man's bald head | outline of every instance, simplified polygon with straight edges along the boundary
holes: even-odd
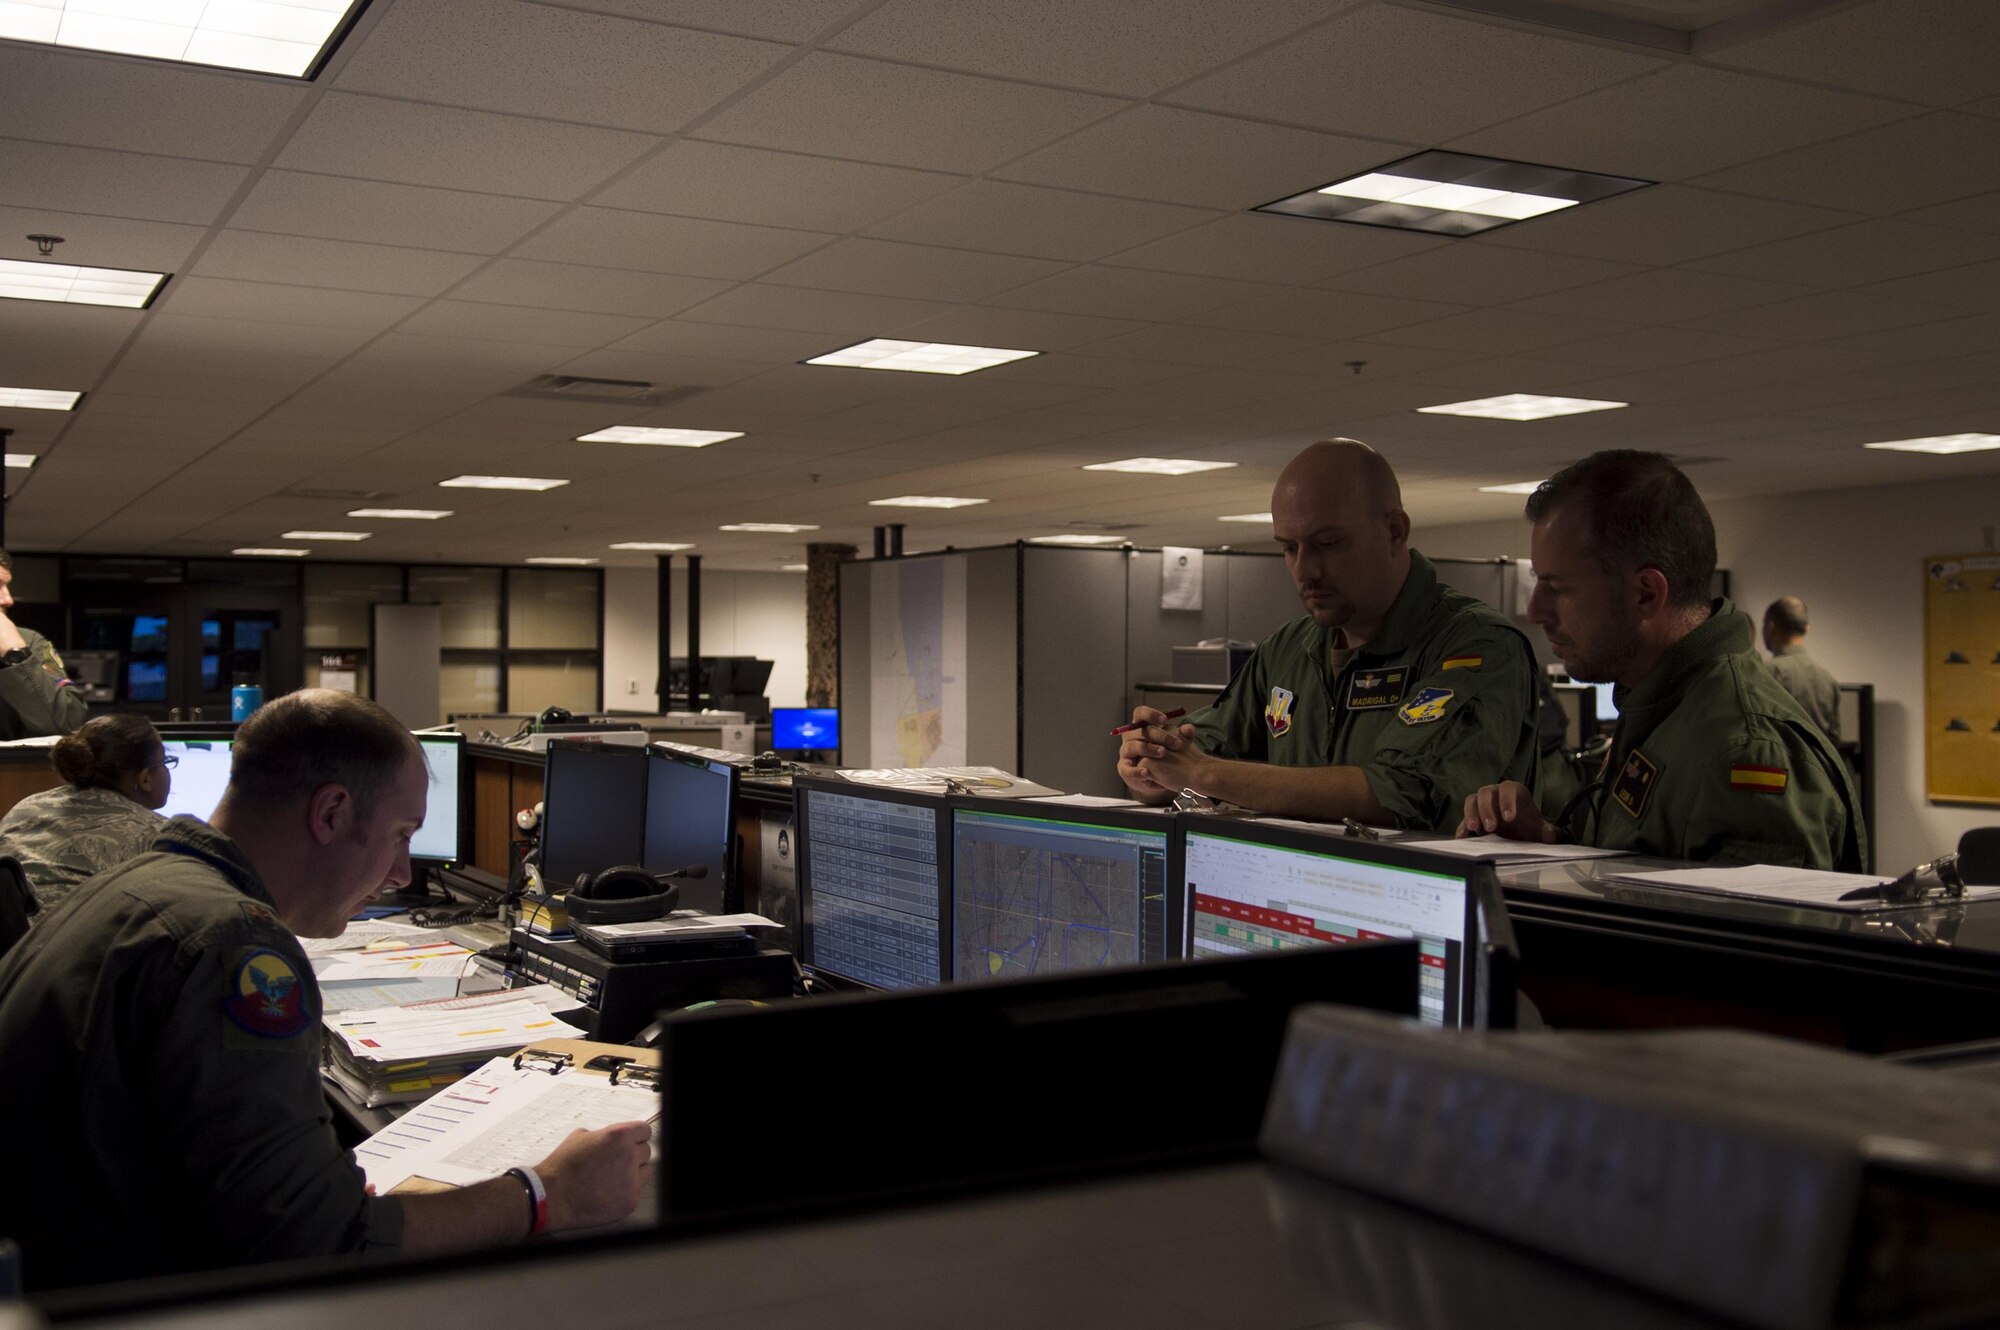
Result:
[[[1355,440],[1339,438],[1314,443],[1297,455],[1282,471],[1272,496],[1273,531],[1308,612],[1322,628],[1340,628],[1349,642],[1366,641],[1377,629],[1407,577],[1409,521],[1401,506],[1400,488],[1392,468],[1376,450]]]
[[[1310,505],[1323,506],[1332,496],[1359,493],[1371,515],[1382,515],[1402,509],[1399,483],[1390,464],[1380,453],[1365,443],[1345,437],[1314,442],[1294,457],[1281,472],[1274,491],[1274,509],[1281,498],[1291,506]]]

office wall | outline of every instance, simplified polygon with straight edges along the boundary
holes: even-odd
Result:
[[[774,661],[766,692],[774,706],[803,706],[805,695],[805,577],[800,574],[703,570],[702,580],[701,650],[704,655],[748,655]],[[605,703],[606,709],[651,711],[657,708],[657,569],[613,567],[605,569]],[[685,568],[677,562],[673,571],[671,616],[675,654],[684,654],[686,609]]]
[[[1927,555],[1992,549],[2000,514],[2000,476],[1951,481],[1713,501],[1720,564],[1732,572],[1732,596],[1755,619],[1778,595],[1797,594],[1807,602],[1813,620],[1808,642],[1813,654],[1842,682],[1870,682],[1876,686],[1877,863],[1886,872],[1897,872],[1955,844],[1964,829],[2000,823],[2000,809],[1931,805],[1924,798],[1921,560]],[[1528,527],[1521,519],[1494,523],[1419,529],[1414,541],[1429,554],[1465,557],[1528,556]]]

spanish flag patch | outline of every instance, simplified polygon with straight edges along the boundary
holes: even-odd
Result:
[[[1730,770],[1730,785],[1732,790],[1783,793],[1788,784],[1788,773],[1786,769],[1747,765],[1733,765]]]
[[[1448,658],[1443,661],[1441,669],[1448,670],[1459,668],[1478,668],[1483,665],[1483,655],[1462,655]]]

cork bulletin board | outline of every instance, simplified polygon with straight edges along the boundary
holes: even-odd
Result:
[[[1936,802],[2000,805],[2000,552],[1928,557],[1924,562],[1926,781],[1927,799]]]

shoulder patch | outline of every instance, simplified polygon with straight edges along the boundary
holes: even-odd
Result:
[[[1293,705],[1296,697],[1293,691],[1274,685],[1270,690],[1269,700],[1263,714],[1271,738],[1281,737],[1289,732],[1293,724]]]
[[[1380,709],[1396,706],[1402,699],[1408,672],[1407,666],[1390,669],[1360,670],[1350,676],[1344,708],[1349,711]]]
[[[1447,658],[1442,662],[1441,669],[1447,671],[1458,668],[1470,668],[1477,669],[1483,665],[1483,655],[1460,655]]]
[[[1730,786],[1732,790],[1783,793],[1788,787],[1788,770],[1781,768],[1738,764],[1730,767]]]
[[[1642,752],[1634,748],[1611,785],[1611,792],[1614,802],[1636,820],[1642,817],[1660,773],[1661,767]]]
[[[246,921],[254,927],[282,929],[283,925],[273,910],[258,901],[245,900],[240,903],[240,908]]]
[[[1406,726],[1432,723],[1442,719],[1454,694],[1453,690],[1435,687],[1429,687],[1421,690],[1398,710],[1398,717]]]
[[[247,1033],[269,1039],[289,1038],[305,1030],[310,1024],[300,977],[287,959],[267,948],[246,949],[238,962],[223,1006],[226,1014],[236,1026]]]

